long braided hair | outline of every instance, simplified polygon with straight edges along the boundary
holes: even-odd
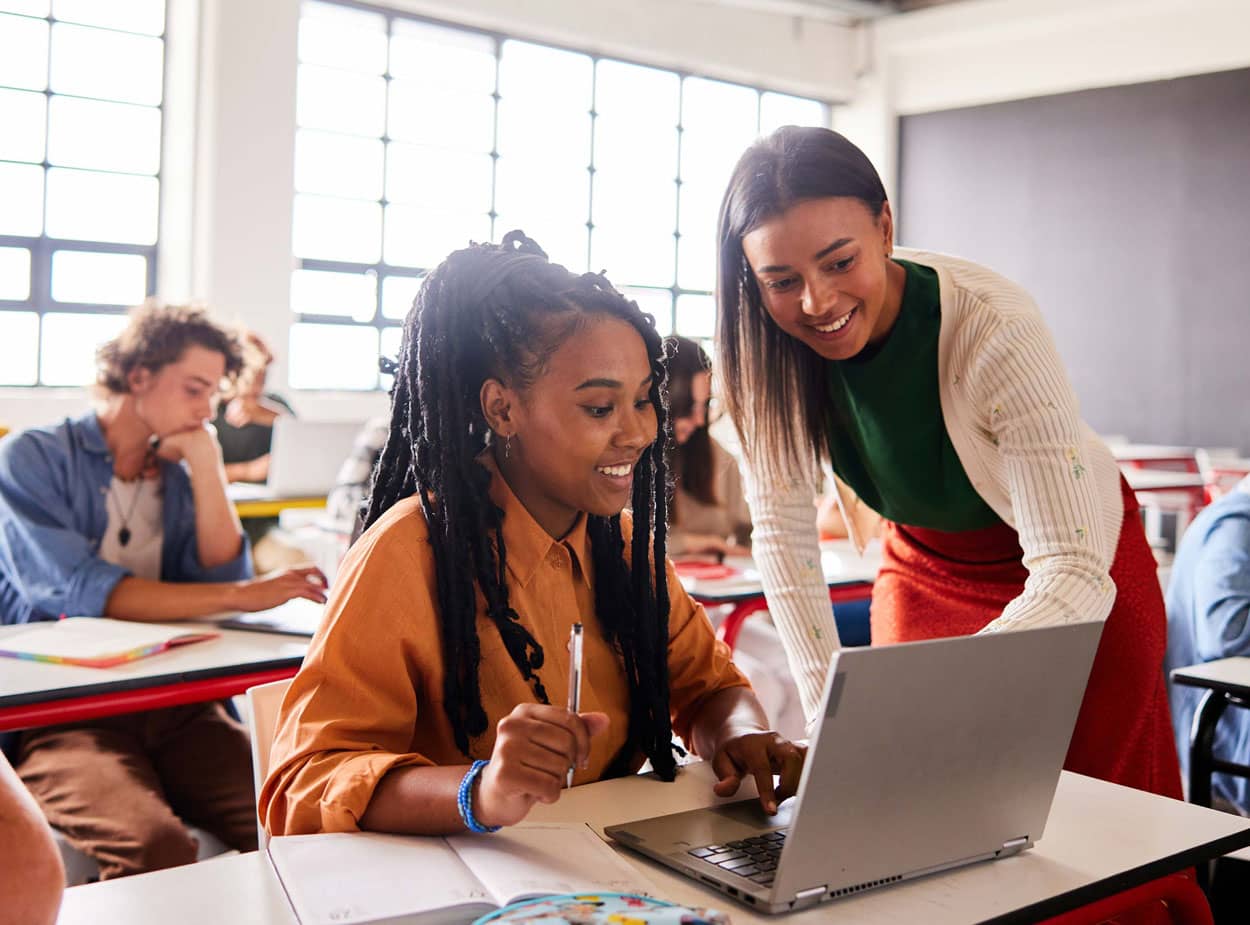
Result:
[[[538,673],[545,654],[509,601],[501,512],[487,495],[491,476],[475,459],[489,445],[490,433],[479,402],[483,381],[498,377],[523,388],[541,376],[547,359],[591,315],[614,317],[630,324],[645,342],[653,376],[649,394],[659,420],[659,436],[636,463],[632,497],[633,527],[630,559],[626,561],[620,516],[587,515],[594,579],[595,610],[604,636],[620,655],[631,699],[627,742],[608,770],[609,775],[628,773],[637,749],[648,757],[661,778],[675,777],[667,665],[669,598],[665,572],[667,506],[665,448],[672,436],[663,389],[665,370],[664,347],[651,319],[599,274],[576,275],[549,261],[539,245],[515,230],[500,245],[476,244],[455,252],[426,277],[405,323],[393,386],[391,429],[375,469],[362,524],[366,530],[398,501],[417,493],[428,523],[434,552],[445,676],[443,704],[460,751],[469,756],[469,739],[485,732],[488,721],[480,695],[480,646],[476,628],[475,585],[516,667],[542,703],[550,702]]]

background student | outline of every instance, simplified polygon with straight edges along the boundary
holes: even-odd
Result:
[[[810,719],[818,703],[829,661],[838,641],[819,565],[813,509],[818,459],[831,462],[845,521],[856,536],[864,508],[883,516],[883,566],[873,592],[871,615],[873,644],[1088,620],[1107,620],[1065,766],[1071,770],[1166,795],[1181,795],[1163,673],[1165,618],[1153,555],[1145,540],[1135,500],[1107,449],[1080,418],[1078,404],[1040,313],[1027,293],[994,272],[964,260],[922,251],[895,255],[892,214],[881,180],[863,153],[835,131],[790,126],[751,145],[734,170],[721,211],[718,346],[727,402],[749,462],[748,495],[756,528],[753,552]]]
[[[1250,655],[1250,477],[1202,511],[1186,530],[1173,562],[1167,594],[1168,644],[1164,668],[1167,675],[1172,669],[1229,657]],[[1213,754],[1219,759],[1243,763],[1250,762],[1250,711],[1231,705],[1216,727]],[[1183,774],[1188,774],[1189,742],[1192,720],[1205,691],[1170,683],[1173,726]],[[1219,773],[1212,775],[1212,799],[1220,807],[1250,816],[1250,780]]]
[[[722,557],[732,549],[749,549],[751,522],[736,461],[711,435],[708,430],[712,383],[711,363],[706,353],[695,341],[674,335],[665,341],[669,356],[667,390],[674,437],[672,468],[675,493],[670,514],[669,551],[672,556],[709,554]]]
[[[295,412],[280,394],[266,391],[267,372],[275,357],[267,344],[256,332],[243,329],[241,339],[243,364],[229,400],[220,403],[213,422],[222,451],[228,481],[264,482],[268,479],[273,426],[278,417]]]
[[[51,925],[56,920],[65,878],[61,857],[48,825],[38,807],[3,755],[0,753],[0,925]]]
[[[239,343],[200,309],[149,304],[133,312],[126,328],[98,352],[98,407],[78,418],[8,436],[0,445],[0,619],[5,624],[56,619],[60,614],[154,621],[189,619],[230,610],[261,611],[295,597],[324,601],[324,579],[315,568],[292,569],[259,579],[251,577],[251,559],[234,508],[227,499],[221,450],[208,423],[221,388],[240,368]],[[220,703],[204,703],[25,731],[5,742],[15,768],[52,825],[99,864],[102,879],[191,862],[198,848],[180,819],[206,829],[241,851],[255,847],[254,804],[248,736]]]
[[[747,773],[758,780],[765,809],[776,809],[772,773],[785,769],[791,787],[801,761],[798,748],[770,731],[753,693],[665,562],[665,500],[663,347],[650,319],[599,276],[568,274],[520,232],[510,232],[501,245],[477,245],[454,253],[426,278],[406,323],[392,402],[392,423],[371,493],[365,532],[346,557],[321,628],[283,703],[260,809],[272,834],[356,830],[443,833],[517,823],[536,802],[555,802],[571,766],[579,783],[636,771],[646,758],[665,780],[675,775],[674,730],[714,765],[718,794],[730,795]],[[575,621],[585,622],[585,674],[580,715],[566,711],[569,630]]]

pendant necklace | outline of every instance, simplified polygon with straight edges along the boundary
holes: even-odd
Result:
[[[131,539],[132,533],[128,525],[135,511],[139,497],[142,492],[145,480],[140,476],[137,482],[129,510],[123,517],[120,502],[113,493],[115,483],[110,486],[109,492],[114,498],[118,515],[122,521],[122,525],[118,532],[118,542],[124,548]]]

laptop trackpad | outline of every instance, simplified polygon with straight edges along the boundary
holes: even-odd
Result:
[[[797,801],[791,798],[781,804],[776,815],[770,816],[763,811],[757,798],[709,807],[705,811],[756,829],[770,829],[789,826],[792,820],[793,809]]]

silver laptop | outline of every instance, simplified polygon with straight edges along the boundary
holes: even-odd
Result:
[[[351,453],[355,438],[364,423],[357,421],[310,421],[284,415],[274,421],[271,445],[269,474],[266,483],[235,483],[230,486],[229,497],[235,501],[276,498],[323,497],[335,486],[339,468]]]
[[[845,649],[834,656],[824,692],[823,719],[812,738],[797,794],[769,818],[752,799],[607,827],[606,832],[616,840],[764,912],[779,913],[978,861],[1004,857],[1028,848],[1041,838],[1103,626],[1088,623],[885,646]]]

